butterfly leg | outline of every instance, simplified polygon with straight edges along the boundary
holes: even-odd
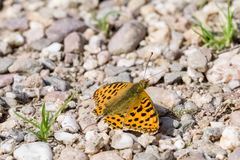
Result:
[[[108,124],[111,128],[115,129],[119,128],[117,129],[123,129],[123,127],[124,115],[122,114],[115,114],[113,115],[109,115],[104,118],[104,122]]]

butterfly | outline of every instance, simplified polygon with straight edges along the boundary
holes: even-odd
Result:
[[[159,117],[151,99],[144,89],[149,86],[149,80],[142,80],[137,83],[123,82],[117,82],[109,84],[104,85],[98,89],[94,92],[93,97],[96,106],[93,112],[98,116],[104,118],[104,122],[108,124],[111,128],[115,129],[117,128],[125,130],[130,130],[137,131],[143,133],[147,133],[154,134],[158,131],[159,127]]]

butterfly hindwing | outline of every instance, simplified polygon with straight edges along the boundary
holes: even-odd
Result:
[[[135,100],[129,107],[129,109],[124,119],[124,128],[126,129],[138,131],[144,133],[155,133],[158,131],[159,127],[159,119],[158,114],[150,98],[146,92],[144,91],[142,92],[141,92]]]
[[[123,114],[115,114],[113,115],[109,115],[105,117],[104,118],[105,123],[107,123],[111,128],[116,129],[116,128],[121,129],[123,128],[124,116]]]
[[[98,116],[102,115],[106,106],[112,102],[117,99],[122,95],[130,88],[132,87],[133,83],[125,82],[114,82],[116,83],[107,84],[103,86],[96,90],[93,96],[93,98],[95,101],[96,106],[94,110],[94,113]]]

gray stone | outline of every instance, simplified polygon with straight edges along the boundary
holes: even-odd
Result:
[[[195,151],[193,151],[188,154],[190,155],[181,159],[182,160],[206,160],[206,159],[203,153]]]
[[[205,72],[207,68],[207,62],[208,62],[206,57],[205,56],[200,50],[201,49],[194,48],[193,48],[186,50],[185,53],[187,56],[187,60],[188,66],[194,69],[195,69],[200,72]]]
[[[169,45],[170,50],[175,52],[179,51],[179,49],[183,39],[183,34],[179,32],[173,31],[171,32],[171,36],[170,47]]]
[[[56,68],[56,65],[52,60],[48,59],[43,59],[41,63],[42,63],[42,65],[52,71]]]
[[[14,30],[18,30],[22,31],[27,29],[28,27],[28,21],[26,17],[22,17],[18,18],[10,18],[6,19],[3,23],[3,26],[8,29],[14,31]]]
[[[114,76],[118,74],[126,71],[128,69],[125,67],[116,67],[111,65],[107,65],[104,69],[104,73],[105,72],[107,76]]]
[[[145,38],[146,31],[145,27],[139,22],[135,21],[130,21],[122,26],[115,34],[110,40],[110,41],[108,45],[109,52],[115,55],[122,54],[120,53],[125,53],[133,51],[138,46],[140,41]]]
[[[134,155],[133,160],[158,160],[158,158],[152,154],[150,153],[143,152],[135,154],[135,157]]]
[[[0,58],[0,74],[2,74],[8,72],[8,67],[12,65],[14,61],[12,58],[4,57],[5,58]]]
[[[210,140],[210,141],[214,142],[219,140],[222,134],[222,130],[221,128],[213,127],[209,127],[205,129],[204,128],[202,139],[207,140],[207,141]]]
[[[66,159],[71,160],[87,160],[89,159],[87,155],[85,153],[78,149],[70,147],[68,147],[64,148],[61,152],[61,153],[58,159],[59,160],[68,160]]]
[[[115,151],[106,151],[100,152],[94,155],[89,159],[91,160],[123,160],[123,158],[121,158],[117,151],[113,150]]]
[[[53,76],[51,77],[47,76],[43,78],[46,83],[49,84],[55,88],[56,90],[65,91],[69,88],[69,84],[65,81],[57,77],[53,77]]]
[[[161,124],[161,128],[160,126],[161,133],[168,135],[173,135],[174,133],[174,129],[179,127],[180,123],[176,120],[173,119],[169,117],[162,117],[160,118]]]
[[[240,127],[240,122],[239,124],[240,118],[240,111],[235,111],[231,113],[230,116],[230,124],[237,127]]]
[[[184,114],[181,118],[181,123],[180,121],[181,125],[181,129],[180,127],[181,131],[185,132],[185,131],[190,129],[194,126],[195,122],[195,121],[191,115],[189,114]]]
[[[13,76],[15,75],[11,74],[3,74],[5,75],[0,75],[0,88],[4,87],[13,83]]]
[[[54,22],[51,26],[47,28],[46,32],[47,38],[53,42],[53,41],[58,42],[62,41],[67,34],[74,31],[78,31],[82,32],[86,29],[86,25],[83,22],[73,18],[63,18],[65,19],[61,19]]]
[[[71,33],[64,38],[64,52],[73,52],[78,53],[83,51],[83,47],[86,41],[83,36],[77,33],[77,32],[73,32]]]
[[[20,160],[52,160],[53,156],[50,146],[46,143],[42,142],[32,142],[34,143],[23,144],[18,148],[15,150],[13,154],[15,159]]]
[[[31,43],[30,46],[31,48],[35,50],[40,51],[44,48],[45,48],[51,44],[51,41],[49,39],[43,38],[38,40],[37,40]]]
[[[178,63],[174,62],[176,63],[172,63],[170,66],[170,70],[174,72],[175,70],[175,72],[178,71],[182,71],[184,67],[182,64]]]
[[[184,72],[173,72],[169,73],[166,73],[164,76],[164,83],[169,84],[177,83],[177,82],[181,81],[182,74],[183,75],[187,73]]]
[[[14,62],[8,69],[10,73],[18,72],[23,73],[28,73],[30,74],[35,73],[40,71],[42,67],[40,63],[37,61],[33,59],[29,58],[19,58],[14,61]]]
[[[111,146],[116,149],[122,149],[131,148],[133,145],[133,140],[131,136],[129,134],[125,133],[117,133],[113,135],[112,138]]]

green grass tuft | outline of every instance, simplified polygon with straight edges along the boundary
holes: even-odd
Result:
[[[34,130],[30,130],[30,132],[34,134],[39,140],[43,141],[47,141],[52,134],[52,130],[51,129],[57,118],[67,107],[68,103],[73,99],[74,95],[72,93],[64,102],[56,112],[53,115],[49,113],[51,112],[46,111],[46,108],[45,103],[43,103],[41,111],[41,121],[39,122],[35,119],[29,119],[20,114],[16,112],[14,113],[25,122],[30,124],[36,129]]]
[[[228,1],[228,4],[227,15],[225,16],[227,21],[225,25],[222,26],[222,32],[218,33],[214,33],[213,31],[209,30],[205,27],[203,25],[201,22],[198,22],[197,26],[196,26],[199,31],[198,32],[195,28],[194,30],[201,38],[204,45],[205,46],[213,49],[219,51],[225,48],[230,47],[231,43],[232,43],[235,36],[237,32],[236,33],[236,29],[234,25],[233,15],[233,11],[230,10],[230,1]]]
[[[110,25],[107,19],[110,15],[116,15],[120,14],[116,11],[111,11],[109,12],[101,18],[98,20],[97,21],[97,28],[106,35],[110,34],[109,33]]]

